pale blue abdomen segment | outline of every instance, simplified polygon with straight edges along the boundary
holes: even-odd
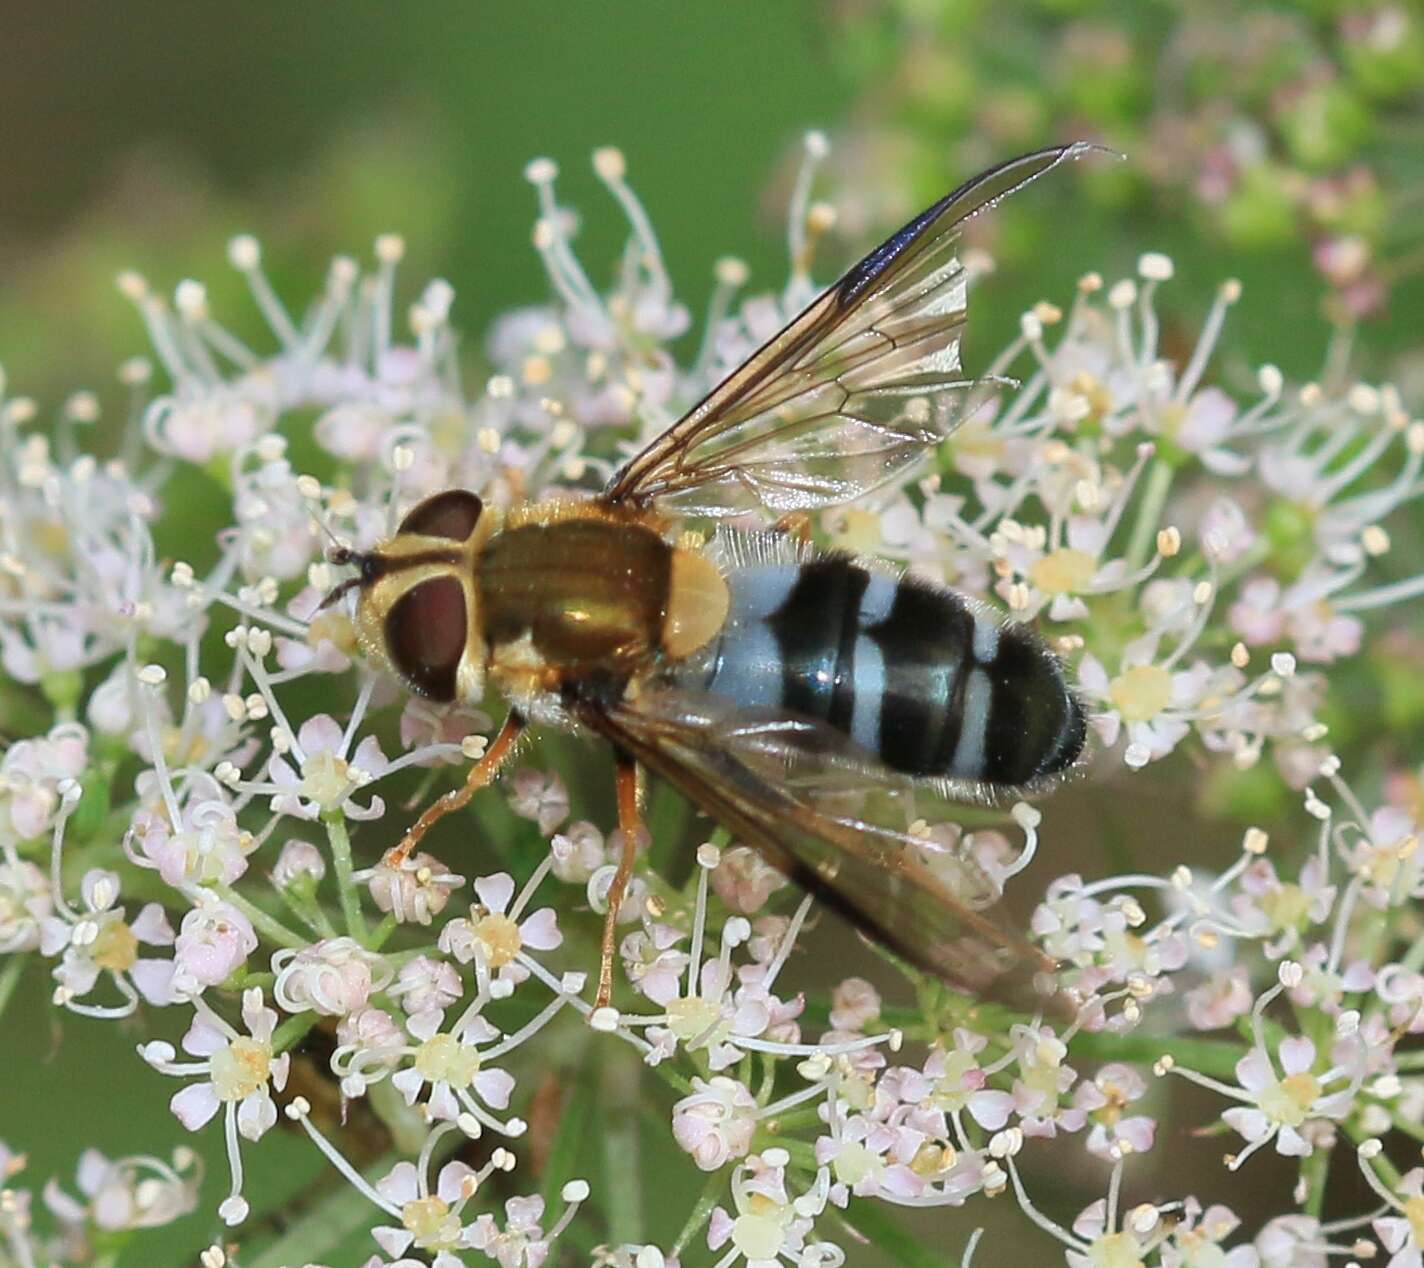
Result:
[[[772,563],[733,568],[729,573],[730,611],[725,627],[699,663],[699,686],[748,710],[791,713],[823,721],[844,734],[871,758],[902,773],[1017,785],[1066,768],[1081,751],[1084,735],[1083,713],[1065,683],[1057,661],[1031,632],[1020,626],[1001,626],[992,615],[948,589],[874,572],[846,556],[829,555],[796,563]]]

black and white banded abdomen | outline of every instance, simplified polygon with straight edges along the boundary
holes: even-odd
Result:
[[[946,588],[874,572],[846,556],[830,554],[801,561],[734,566],[727,574],[731,603],[727,623],[701,662],[706,671],[701,687],[746,709],[790,712],[825,722],[890,769],[912,776],[937,777],[1007,786],[1026,786],[1071,767],[1085,744],[1085,718],[1057,660],[1027,627],[1000,624],[989,611]]]

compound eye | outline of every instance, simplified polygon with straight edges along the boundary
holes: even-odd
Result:
[[[482,511],[482,500],[474,493],[461,489],[452,489],[431,496],[418,504],[404,517],[399,526],[399,532],[447,538],[459,542],[465,541],[474,530]]]
[[[385,619],[385,637],[387,652],[394,668],[416,692],[439,703],[455,700],[458,667],[466,645],[466,611],[463,587],[454,577],[437,577],[416,584],[395,602]]]

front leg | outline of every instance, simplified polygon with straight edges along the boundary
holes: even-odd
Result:
[[[483,755],[470,769],[462,787],[446,793],[426,808],[417,821],[406,833],[401,842],[387,853],[384,860],[390,866],[399,868],[430,828],[443,817],[467,804],[475,792],[492,783],[526,726],[524,717],[511,710],[498,734]]]

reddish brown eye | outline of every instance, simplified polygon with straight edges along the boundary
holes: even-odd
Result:
[[[482,511],[482,499],[467,490],[451,489],[427,498],[415,506],[402,520],[398,531],[430,536],[444,537],[463,543],[473,531]]]
[[[455,699],[457,671],[466,643],[466,616],[463,589],[454,577],[437,577],[418,584],[399,598],[388,613],[385,624],[387,650],[393,666],[415,691],[435,701],[448,702]]]

